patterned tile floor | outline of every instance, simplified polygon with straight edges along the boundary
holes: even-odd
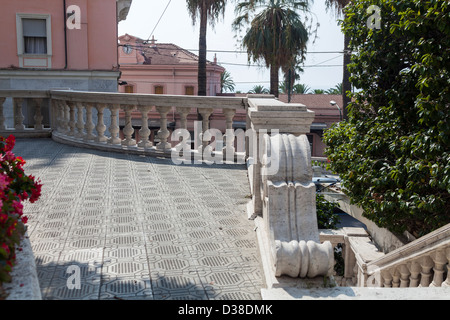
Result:
[[[181,299],[210,300],[225,299],[254,300],[261,299],[260,290],[264,284],[254,224],[247,219],[246,205],[250,193],[245,165],[175,165],[168,159],[105,152],[72,147],[56,143],[50,139],[18,139],[13,153],[27,160],[25,172],[41,178],[43,183],[42,198],[34,204],[26,203],[24,209],[29,218],[28,232],[35,256],[43,299],[134,299]]]

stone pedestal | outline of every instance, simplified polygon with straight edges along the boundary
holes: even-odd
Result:
[[[253,203],[253,215],[261,217],[264,224],[262,236],[266,238],[262,249],[268,256],[269,270],[275,277],[288,276],[294,278],[314,278],[320,276],[331,276],[334,264],[333,248],[330,242],[320,243],[316,211],[316,190],[312,178],[311,154],[308,140],[305,134],[310,132],[310,127],[314,118],[314,113],[307,110],[306,106],[299,104],[286,104],[274,99],[248,99],[249,107],[248,112],[251,128],[257,136],[257,159],[253,163],[252,171]],[[264,136],[261,132],[268,132]]]

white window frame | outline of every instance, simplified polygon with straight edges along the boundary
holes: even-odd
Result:
[[[16,16],[17,45],[17,51],[19,59],[19,68],[37,68],[52,69],[52,45],[51,22],[51,18],[50,14],[17,13]],[[23,31],[23,19],[37,19],[46,20],[47,51],[47,54],[26,54],[25,49]]]

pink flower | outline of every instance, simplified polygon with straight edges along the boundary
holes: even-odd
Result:
[[[16,159],[15,155],[11,151],[7,151],[4,156],[4,157],[7,161],[12,162]]]
[[[9,184],[9,180],[7,176],[2,174],[0,176],[0,190],[4,190]]]
[[[23,213],[23,207],[22,203],[19,202],[15,200],[13,200],[12,203],[15,213],[16,212],[20,217]]]

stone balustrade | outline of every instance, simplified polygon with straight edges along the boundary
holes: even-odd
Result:
[[[336,277],[338,285],[343,286],[394,288],[421,287],[450,287],[450,224],[449,224],[404,246],[386,254],[382,253],[371,240],[365,230],[360,228],[345,228],[334,231],[330,230],[322,230],[320,237],[321,241],[330,241],[335,248],[340,243],[345,267],[343,276]]]
[[[188,140],[192,138],[189,134],[187,116],[195,109],[201,116],[201,125],[197,136],[193,137],[196,144],[192,152],[202,155],[203,150],[212,140],[211,134],[206,134],[208,130],[213,130],[210,126],[210,116],[216,110],[221,110],[226,118],[226,127],[227,131],[226,146],[229,150],[234,148],[233,129],[233,118],[237,110],[245,110],[245,99],[230,97],[210,97],[132,94],[65,91],[51,91],[52,111],[55,126],[53,134],[53,140],[101,149],[116,150],[166,156],[171,156],[176,146],[181,143],[189,150]],[[150,113],[156,113],[159,129],[154,139],[149,128]],[[168,126],[169,114],[178,114],[179,120],[176,129],[171,131]],[[140,129],[137,133],[133,126],[133,117],[137,112],[140,118]],[[123,115],[124,128],[120,131],[119,120],[119,115]],[[222,149],[213,151],[221,154]],[[176,130],[175,136],[175,140],[171,139]]]
[[[450,224],[447,225],[416,240],[398,249],[368,263],[362,270],[360,282],[365,282],[366,286],[375,286],[392,288],[419,287],[450,287]]]
[[[51,125],[48,118],[49,112],[47,107],[50,96],[48,91],[13,90],[0,90],[0,134],[5,135],[13,134],[18,137],[49,137],[51,134]]]
[[[299,278],[331,275],[334,262],[333,249],[339,245],[345,264],[344,274],[337,283],[343,286],[415,287],[450,286],[449,272],[450,250],[450,230],[449,225],[387,254],[382,253],[373,242],[365,230],[358,228],[346,228],[336,231],[317,230],[315,212],[315,189],[312,180],[311,156],[306,136],[315,115],[303,105],[282,103],[270,95],[253,95],[245,98],[182,96],[88,92],[61,90],[39,91],[0,90],[0,135],[12,134],[25,137],[51,136],[56,141],[95,149],[171,157],[183,155],[187,159],[201,159],[206,154],[219,153],[219,159],[236,160],[242,150],[241,159],[247,162],[252,198],[249,209],[249,214],[260,228],[263,239],[262,251],[267,250],[268,257],[269,282],[276,283],[276,278],[286,275]],[[212,146],[213,136],[216,143],[220,133],[211,128],[210,116],[217,111],[222,113],[226,129],[222,147]],[[245,142],[236,141],[237,135],[233,128],[233,119],[239,110],[245,112],[247,119],[246,131],[238,134]],[[199,117],[195,125],[199,136],[191,137],[187,116],[194,111]],[[155,137],[149,127],[150,115],[156,115],[158,127]],[[179,120],[174,128],[169,126],[170,117],[176,114]],[[140,123],[140,131],[133,127],[136,114]],[[195,145],[191,149],[192,137]]]

